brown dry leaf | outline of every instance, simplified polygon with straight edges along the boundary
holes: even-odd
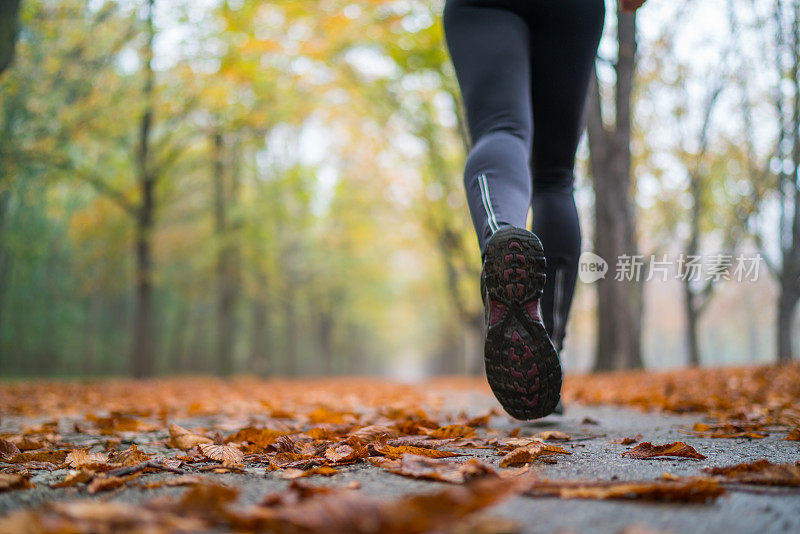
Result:
[[[235,443],[248,442],[261,448],[264,448],[274,443],[280,437],[286,434],[286,432],[265,428],[247,427],[238,431],[234,434],[225,439],[225,443]]]
[[[34,485],[29,482],[27,477],[18,473],[0,473],[0,493],[7,491],[31,488]]]
[[[321,489],[305,495],[293,485],[287,492],[266,498],[264,507],[257,507],[233,519],[233,526],[243,529],[289,532],[362,533],[401,534],[417,534],[449,528],[457,521],[515,494],[524,488],[520,482],[492,477],[453,487],[436,493],[406,497],[393,502],[383,502],[372,499],[362,493],[341,489]]]
[[[0,460],[7,460],[21,453],[21,450],[13,443],[4,439],[0,439]]]
[[[175,448],[186,451],[193,448],[198,445],[211,443],[214,441],[206,437],[195,434],[184,428],[176,424],[171,424],[169,428],[170,439],[169,442],[169,446]]]
[[[193,486],[185,492],[179,501],[172,506],[172,510],[180,514],[209,519],[215,522],[225,520],[229,515],[227,509],[228,505],[237,499],[240,490],[225,485],[219,484],[204,483]]]
[[[431,449],[446,446],[453,446],[454,441],[449,439],[432,439],[427,436],[404,436],[397,438],[389,439],[385,439],[384,436],[380,436],[377,441],[382,445],[390,445],[395,447],[408,446],[418,447]]]
[[[21,451],[26,451],[37,450],[49,445],[51,443],[45,439],[36,439],[29,436],[14,436],[8,439],[12,443]]]
[[[325,423],[332,424],[341,424],[354,419],[353,414],[345,412],[333,411],[326,407],[320,406],[307,415],[310,423],[315,424]]]
[[[53,484],[49,487],[58,488],[73,487],[83,483],[89,482],[95,474],[89,471],[83,470],[78,470],[76,471],[70,471],[62,481]]]
[[[64,462],[71,467],[78,468],[98,465],[108,463],[108,458],[104,453],[98,452],[93,453],[89,452],[89,449],[77,449],[70,452],[65,458]]]
[[[96,424],[102,435],[109,435],[121,432],[146,432],[158,429],[158,427],[130,415],[115,413],[108,417],[100,417],[93,415],[86,416],[88,420]]]
[[[399,460],[383,459],[384,461],[378,465],[393,473],[411,478],[426,479],[457,484],[461,484],[478,477],[497,474],[494,469],[474,458],[470,458],[467,462],[459,463],[406,454]]]
[[[558,454],[573,454],[560,447],[539,442],[535,442],[515,449],[508,453],[500,462],[500,467],[510,467],[522,465],[533,461],[544,456],[548,456]]]
[[[111,463],[123,466],[132,466],[150,460],[151,456],[139,450],[135,444],[127,449],[119,452],[115,452],[110,455],[109,460]]]
[[[469,426],[456,424],[454,425],[449,425],[438,428],[432,431],[429,435],[431,438],[438,439],[448,439],[472,437],[476,435],[475,429]]]
[[[122,476],[98,476],[94,478],[88,486],[88,492],[92,494],[103,491],[106,491],[118,488],[124,485],[131,480],[138,477],[140,474],[132,474],[134,475]]]
[[[699,437],[710,438],[720,438],[724,439],[739,438],[761,439],[767,437],[769,433],[760,431],[764,425],[760,423],[742,422],[737,423],[729,422],[715,424],[695,423],[691,431],[687,431],[681,430],[682,432]]]
[[[534,479],[525,494],[534,497],[551,496],[569,499],[612,499],[683,502],[705,502],[716,499],[726,491],[715,481],[703,478],[693,478],[676,481],[610,481],[588,480],[558,480]]]
[[[338,465],[352,463],[365,458],[369,455],[368,449],[359,442],[357,438],[352,438],[347,441],[329,447],[325,450],[324,455],[327,460],[332,463]]]
[[[201,484],[205,482],[205,480],[202,476],[196,475],[177,475],[179,476],[170,477],[145,483],[139,484],[143,489],[154,489],[162,487],[173,487],[193,485]]]
[[[6,460],[7,462],[21,464],[26,464],[30,462],[45,462],[55,464],[61,464],[72,450],[55,450],[53,451],[22,452],[13,457]]]
[[[642,439],[642,435],[638,434],[637,436],[631,437],[626,437],[619,440],[613,440],[612,443],[624,445],[628,445],[636,443],[641,439]]]
[[[572,440],[570,436],[562,432],[553,430],[546,430],[548,431],[543,431],[536,434],[532,437],[547,441],[567,441]]]
[[[743,463],[730,466],[703,469],[703,471],[713,476],[720,476],[735,482],[747,484],[782,486],[800,486],[800,463],[796,464],[789,463],[775,464],[765,459],[749,463]]]
[[[494,415],[499,415],[493,410],[487,413],[473,417],[467,420],[465,424],[471,427],[484,427],[488,425],[490,418]]]
[[[457,453],[435,449],[405,445],[397,446],[392,446],[387,444],[381,447],[376,447],[375,451],[388,458],[400,459],[405,454],[409,454],[423,456],[431,458],[437,458],[456,457],[462,455]]]
[[[238,449],[231,445],[223,444],[221,436],[218,435],[214,443],[199,443],[198,448],[201,455],[208,459],[221,462],[225,466],[241,464],[243,460],[243,453]]]
[[[351,431],[350,435],[366,440],[375,440],[378,436],[382,436],[384,435],[390,438],[398,437],[398,432],[396,429],[382,425],[371,425],[359,428],[357,430]]]
[[[648,459],[667,456],[674,457],[696,459],[704,459],[707,457],[699,453],[692,447],[683,442],[676,442],[660,445],[654,445],[649,442],[643,442],[631,449],[622,453],[621,455],[636,459]]]
[[[332,467],[326,466],[320,466],[305,470],[292,468],[283,470],[280,475],[282,479],[291,480],[316,475],[331,476],[336,474],[340,471]]]
[[[789,431],[789,432],[785,438],[782,439],[785,441],[800,441],[800,427],[798,427]]]

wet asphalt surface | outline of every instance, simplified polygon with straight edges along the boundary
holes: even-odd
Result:
[[[710,439],[693,437],[679,431],[705,419],[698,415],[678,416],[640,412],[612,407],[587,407],[571,405],[564,416],[553,416],[527,424],[501,415],[491,418],[490,427],[507,431],[518,428],[520,436],[532,435],[545,430],[557,430],[572,436],[571,442],[558,443],[573,454],[566,456],[558,455],[556,464],[534,464],[533,471],[543,478],[567,478],[639,480],[659,479],[664,472],[679,476],[700,475],[702,468],[729,465],[765,458],[774,462],[800,462],[800,442],[782,441],[786,431],[775,432],[765,439]],[[706,532],[745,533],[800,532],[800,488],[764,488],[754,491],[732,490],[711,504],[646,503],[635,501],[597,501],[548,498],[516,497],[489,509],[485,515],[515,521],[522,533],[616,533],[632,528],[647,528],[651,531],[681,533]],[[407,494],[440,491],[448,484],[402,477],[364,463],[344,468],[334,477],[319,476],[303,479],[309,483],[342,486],[357,480],[362,491],[375,498],[390,500]],[[14,509],[31,507],[47,501],[90,497],[85,488],[50,489],[47,484],[62,480],[67,470],[33,472],[34,489],[0,493],[0,516]],[[241,491],[239,502],[243,505],[258,503],[266,494],[282,490],[290,483],[264,468],[248,468],[246,474],[208,475],[215,481],[238,487]],[[635,460],[620,455],[633,446],[613,443],[623,438],[636,436],[654,443],[684,441],[706,456],[705,460],[675,459]],[[454,412],[463,410],[477,414],[497,405],[495,400],[485,395],[448,392],[441,395]],[[91,497],[137,502],[161,495],[180,495],[186,488],[164,488],[145,490],[131,487]],[[166,437],[164,432],[138,436],[139,448],[146,452],[163,454],[164,449],[147,443]],[[453,449],[496,465],[500,458],[491,449]],[[187,427],[215,426],[215,420],[180,420],[176,422]],[[4,417],[0,431],[16,431],[20,422]],[[152,474],[140,479],[150,481],[168,475]],[[70,441],[71,435],[64,434],[64,441]]]

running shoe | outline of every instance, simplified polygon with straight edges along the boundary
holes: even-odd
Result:
[[[542,245],[536,235],[524,229],[506,226],[495,232],[486,245],[481,282],[487,328],[484,355],[487,379],[494,394],[507,413],[517,419],[526,420],[541,418],[553,412],[559,403],[562,378],[559,357],[540,317],[539,304],[546,278],[546,262]]]

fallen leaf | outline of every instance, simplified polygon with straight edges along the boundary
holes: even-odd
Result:
[[[400,460],[384,459],[383,463],[377,464],[393,473],[411,478],[426,479],[457,484],[462,484],[472,479],[489,475],[496,475],[496,471],[489,466],[474,458],[462,463],[429,458],[421,456],[406,454]]]
[[[51,484],[51,487],[58,488],[73,487],[88,482],[93,478],[94,474],[89,471],[83,470],[74,470],[69,472],[68,472],[64,479],[57,483]]]
[[[0,439],[0,460],[7,460],[21,453],[21,450],[14,444],[4,439]]]
[[[449,439],[471,437],[476,435],[475,429],[469,426],[463,425],[447,425],[434,430],[429,435],[430,437],[436,439]]]
[[[234,520],[234,526],[244,530],[262,530],[282,532],[369,533],[394,534],[419,534],[432,531],[441,531],[473,513],[514,495],[524,487],[521,481],[491,477],[452,487],[437,493],[405,497],[393,502],[385,502],[372,499],[362,493],[349,490],[324,488],[307,495],[296,495],[297,490],[291,485],[288,491],[265,499],[264,506],[253,508],[238,517],[239,523]]]
[[[286,434],[285,432],[266,428],[245,427],[234,434],[225,439],[225,443],[235,443],[248,442],[261,448],[264,448],[274,443],[280,437]]]
[[[140,475],[136,474],[135,475],[121,476],[97,476],[88,484],[88,492],[92,494],[103,491],[106,491],[118,488],[124,485],[131,480],[138,477]]]
[[[123,451],[112,453],[109,458],[109,461],[114,464],[125,466],[132,466],[150,460],[151,456],[137,449],[137,447],[134,443],[131,447]]]
[[[221,436],[218,434],[214,443],[202,443],[198,444],[198,449],[202,456],[209,459],[220,462],[226,466],[240,464],[243,460],[243,453],[238,449],[231,445],[224,444]]]
[[[340,443],[327,448],[324,453],[325,458],[330,462],[338,465],[356,462],[361,459],[365,458],[369,455],[367,448],[360,444],[356,438],[349,443],[345,442]]]
[[[410,454],[432,458],[437,458],[456,457],[461,455],[457,453],[435,449],[404,445],[395,447],[387,444],[381,447],[376,447],[375,451],[389,458],[399,459],[405,454]]]
[[[789,432],[785,438],[782,439],[785,441],[800,441],[800,427],[798,427],[789,431]]]
[[[328,466],[320,466],[305,470],[291,468],[283,470],[280,475],[282,479],[291,480],[316,475],[331,476],[340,472],[336,469]]]
[[[654,445],[649,442],[643,442],[635,447],[622,453],[621,455],[636,459],[648,459],[665,456],[695,459],[704,459],[707,457],[699,453],[692,447],[683,442],[676,442],[660,445]]]
[[[195,434],[186,429],[175,424],[170,424],[169,431],[170,436],[169,445],[174,448],[182,450],[189,450],[201,444],[206,444],[214,442],[207,437]]]
[[[760,423],[755,424],[746,422],[739,423],[726,422],[712,425],[711,424],[699,423],[694,424],[691,431],[681,430],[682,432],[699,437],[710,438],[720,438],[724,439],[741,438],[761,439],[768,436],[767,432],[760,431],[762,426]]]
[[[31,488],[34,485],[29,482],[27,477],[21,474],[15,473],[0,473],[0,493],[7,491]]]
[[[567,441],[571,440],[571,437],[565,433],[559,431],[551,430],[546,430],[548,431],[543,431],[536,434],[533,437],[541,439],[547,441]]]
[[[639,434],[633,437],[626,437],[619,440],[613,440],[612,443],[624,445],[628,445],[636,443],[640,440],[641,440],[643,435]]]
[[[51,442],[45,439],[35,439],[29,436],[16,436],[9,438],[9,441],[17,447],[21,452],[41,449],[51,444]]]
[[[64,462],[71,467],[78,468],[108,463],[108,458],[104,453],[98,452],[93,453],[89,452],[89,449],[77,449],[70,452],[65,458]]]
[[[206,479],[198,475],[177,475],[179,476],[169,477],[163,479],[140,484],[141,487],[145,489],[154,489],[162,487],[173,487],[195,485],[205,483]]]
[[[676,481],[609,481],[587,480],[558,480],[534,479],[525,494],[533,497],[552,496],[567,499],[611,499],[686,502],[705,502],[714,500],[726,491],[715,481],[703,478],[695,478]]]
[[[749,463],[742,463],[730,466],[702,469],[710,475],[722,477],[729,480],[745,484],[750,484],[780,486],[800,486],[800,464],[785,463],[781,464],[775,464],[765,459]]]
[[[384,435],[390,438],[398,436],[398,432],[396,429],[383,425],[371,425],[363,427],[351,431],[350,435],[358,437],[365,440],[373,440],[380,436]]]
[[[500,462],[500,467],[504,468],[522,465],[533,461],[544,456],[559,454],[573,454],[560,447],[539,442],[535,442],[515,449],[502,458]]]
[[[55,450],[53,451],[23,452],[6,460],[7,462],[21,464],[26,464],[29,462],[46,462],[54,464],[61,464],[72,450]]]

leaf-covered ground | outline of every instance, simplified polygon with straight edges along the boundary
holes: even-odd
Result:
[[[515,421],[498,410],[482,379],[440,379],[418,387],[365,378],[291,381],[183,379],[144,382],[122,381],[5,384],[0,392],[0,532],[78,532],[238,530],[292,532],[474,532],[555,531],[563,527],[603,533],[645,524],[674,531],[695,524],[694,514],[730,531],[745,531],[755,525],[766,531],[800,525],[800,368],[796,366],[601,375],[570,377],[565,385],[568,413],[533,423]],[[589,407],[595,403],[636,408]]]

